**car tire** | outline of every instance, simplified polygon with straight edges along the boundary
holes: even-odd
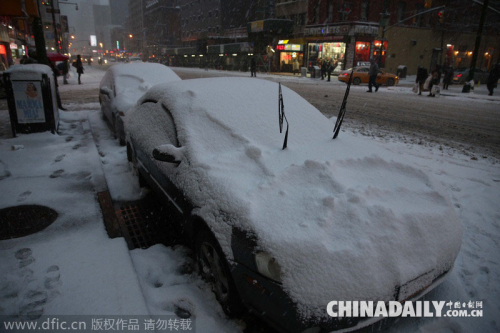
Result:
[[[390,78],[388,80],[387,78],[386,84],[389,86],[394,86],[395,81],[393,80],[395,79]]]
[[[352,83],[355,85],[360,85],[361,83],[361,79],[358,77],[357,77],[353,79]]]
[[[233,316],[242,314],[245,310],[238,293],[230,271],[228,263],[219,244],[208,228],[202,227],[196,235],[195,245],[197,266],[200,276],[210,284],[216,297],[224,311],[228,315]]]

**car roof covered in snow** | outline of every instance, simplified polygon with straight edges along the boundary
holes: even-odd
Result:
[[[113,74],[115,78],[115,84],[116,98],[114,102],[117,109],[125,112],[136,103],[139,98],[154,85],[161,83],[181,81],[180,77],[168,67],[164,65],[155,63],[129,63],[125,64],[118,64],[113,66],[109,69]]]
[[[459,250],[462,232],[460,222],[444,189],[424,172],[400,161],[400,156],[387,151],[371,140],[342,131],[336,140],[332,140],[334,123],[292,90],[282,86],[286,117],[289,123],[288,149],[281,150],[287,126],[286,121],[280,134],[278,120],[278,83],[252,78],[211,78],[190,80],[154,86],[139,102],[159,101],[173,114],[180,143],[190,163],[182,163],[175,169],[177,186],[201,209],[197,213],[209,224],[227,255],[231,256],[230,238],[232,225],[254,233],[262,249],[272,254],[282,266],[284,287],[305,313],[324,316],[326,304],[332,300],[389,300],[394,298],[395,288],[426,273],[432,279],[450,269]],[[127,118],[127,126],[131,131],[148,130],[140,126],[141,118]],[[154,161],[166,174],[173,173],[165,163]],[[413,288],[426,288],[426,279]]]

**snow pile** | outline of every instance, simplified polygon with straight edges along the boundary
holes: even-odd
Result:
[[[324,307],[330,300],[387,300],[397,298],[396,288],[426,273],[435,278],[451,268],[460,248],[462,232],[460,222],[444,190],[422,171],[400,162],[401,156],[380,149],[374,155],[374,146],[367,140],[343,132],[335,142],[331,140],[333,123],[293,91],[283,87],[285,111],[290,127],[287,150],[281,151],[284,135],[279,133],[277,120],[278,84],[246,77],[191,80],[153,87],[141,100],[159,99],[174,116],[179,140],[189,160],[173,170],[170,164],[155,162],[167,174],[173,174],[172,179],[200,209],[196,212],[209,223],[228,257],[233,258],[230,246],[231,226],[236,225],[256,234],[262,249],[271,253],[282,266],[284,287],[295,301],[301,305],[304,314],[325,315]],[[141,135],[140,146],[147,152],[166,141],[153,132]],[[134,134],[149,121],[132,113],[127,120],[128,129]]]
[[[202,281],[196,272],[192,272],[192,264],[188,250],[184,247],[168,248],[162,245],[156,245],[146,250],[137,249],[130,252],[135,267],[138,273],[139,280],[147,301],[149,310],[151,315],[172,315],[179,313],[188,314],[197,332],[238,332],[243,330],[235,322],[228,320],[211,289],[209,285]]]
[[[49,66],[41,64],[28,64],[24,65],[16,65],[12,66],[7,70],[3,73],[9,73],[16,76],[16,79],[21,80],[23,75],[28,75],[32,79],[32,75],[39,75],[40,79],[43,74],[49,75],[52,78],[53,73],[52,70]]]
[[[160,83],[173,82],[181,80],[171,69],[164,65],[152,63],[132,63],[128,64],[119,64],[113,66],[108,70],[112,72],[115,78],[115,88],[116,96],[114,100],[114,104],[117,109],[125,112],[136,103],[139,98],[148,90],[153,86]]]

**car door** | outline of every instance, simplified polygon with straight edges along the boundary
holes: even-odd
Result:
[[[180,142],[178,138],[174,119],[170,111],[160,103],[147,102],[133,112],[136,119],[140,118],[141,126],[140,130],[130,134],[136,153],[136,157],[146,170],[147,174],[148,182],[157,195],[162,199],[163,203],[168,206],[169,210],[178,221],[184,221],[186,216],[189,216],[192,209],[192,205],[184,195],[183,191],[176,186],[176,178],[180,170],[185,170],[187,165],[183,165],[180,169],[176,163],[163,162],[153,158],[153,150],[163,145],[173,145],[174,147],[181,148]],[[187,160],[182,162],[187,164]]]
[[[369,68],[359,68],[355,73],[355,78],[356,76],[361,78],[361,83],[368,83],[369,81]]]

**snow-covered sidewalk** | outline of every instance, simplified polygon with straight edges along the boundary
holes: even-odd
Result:
[[[20,317],[36,314],[55,315],[145,315],[149,314],[124,238],[109,239],[104,228],[100,207],[96,200],[96,193],[106,189],[102,167],[87,118],[88,112],[61,113],[60,135],[53,135],[48,132],[26,135],[0,141],[0,173],[3,178],[0,182],[0,208],[21,205],[43,205],[56,210],[59,215],[55,222],[44,230],[28,236],[0,242],[0,315]],[[23,145],[23,149],[11,150],[13,145]]]

